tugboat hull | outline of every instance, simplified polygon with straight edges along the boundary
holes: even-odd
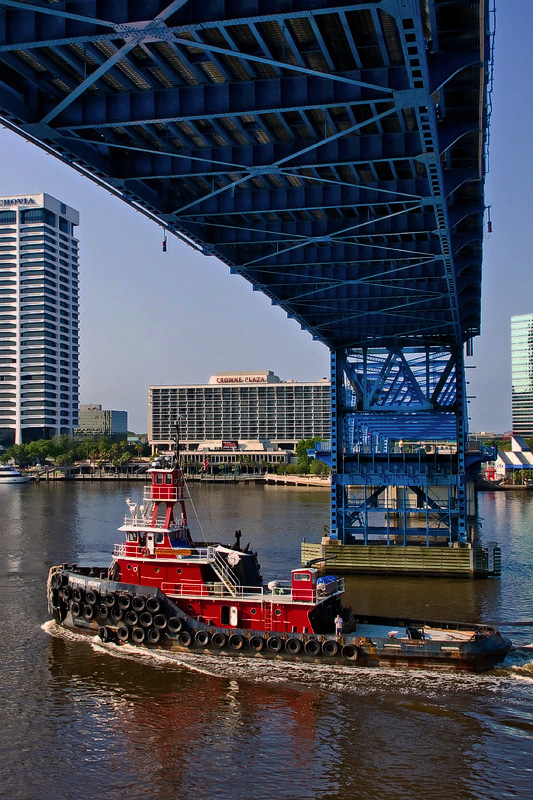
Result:
[[[339,635],[243,629],[235,626],[223,627],[207,624],[190,616],[157,587],[117,582],[109,579],[97,569],[64,568],[50,569],[47,589],[49,610],[58,624],[75,632],[92,636],[99,635],[103,641],[181,652],[192,651],[231,656],[279,659],[295,662],[314,662],[371,667],[383,666],[442,667],[479,672],[491,669],[503,660],[511,648],[511,642],[492,627],[395,618],[351,616],[351,633]]]

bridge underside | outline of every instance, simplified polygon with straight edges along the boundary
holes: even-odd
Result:
[[[391,451],[392,442],[443,439],[453,442],[455,466],[448,479],[450,501],[446,508],[429,503],[422,473],[409,476],[417,499],[463,536],[466,526],[464,498],[466,419],[463,361],[463,344],[479,333],[490,37],[487,0],[221,0],[201,3],[185,0],[44,1],[0,0],[0,117],[6,125],[78,169],[206,254],[214,255],[272,299],[332,352],[333,421],[332,428],[333,503],[332,532],[340,536],[366,513],[346,513],[348,486],[362,483],[351,456]]]

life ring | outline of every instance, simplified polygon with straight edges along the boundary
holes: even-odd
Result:
[[[342,647],[342,656],[346,659],[353,662],[357,660],[359,654],[356,646],[351,644],[347,644]]]
[[[146,611],[141,612],[139,616],[139,621],[141,626],[145,628],[150,628],[153,624],[153,616],[150,612]]]
[[[146,601],[146,610],[153,614],[159,612],[161,605],[159,600],[155,597],[148,597]]]
[[[145,632],[142,628],[138,627],[133,627],[131,634],[132,641],[138,644],[142,644],[145,638]]]
[[[209,642],[209,633],[204,630],[198,630],[195,634],[195,644],[200,647],[206,647]]]
[[[227,642],[227,636],[223,633],[218,632],[212,635],[212,643],[215,648],[220,649],[224,648]]]
[[[306,653],[309,655],[315,656],[319,655],[321,651],[321,647],[320,642],[316,639],[309,639],[305,644],[304,648]]]
[[[256,652],[260,652],[264,647],[265,641],[261,636],[255,635],[250,638],[249,642],[249,646],[252,651]]]
[[[146,604],[145,598],[140,595],[135,595],[132,599],[132,607],[135,611],[140,612],[145,610]]]
[[[339,651],[339,644],[334,640],[330,639],[322,642],[322,652],[324,655],[332,657],[337,655]]]
[[[242,650],[244,643],[244,639],[242,635],[238,634],[231,634],[228,641],[229,647],[234,650]]]
[[[181,631],[178,637],[178,645],[185,647],[189,647],[192,641],[192,637],[189,631]]]
[[[170,617],[167,624],[169,632],[176,634],[182,630],[183,625],[183,621],[180,617],[174,616],[176,617]]]
[[[292,638],[287,639],[285,643],[285,650],[289,653],[294,655],[299,653],[301,649],[302,645],[301,641],[294,637],[290,637]]]
[[[138,621],[138,614],[133,610],[131,609],[126,612],[125,616],[125,620],[128,625],[133,626],[137,625]]]
[[[117,637],[120,643],[121,642],[126,642],[128,639],[129,635],[129,631],[127,627],[123,625],[122,625],[117,628]]]
[[[275,653],[279,652],[282,648],[283,644],[282,639],[276,636],[272,636],[267,639],[266,645],[268,650]]]
[[[149,556],[150,554],[150,550],[149,552],[148,548],[142,548],[141,551],[141,556]]]
[[[161,635],[160,631],[157,628],[153,627],[147,630],[146,635],[147,640],[151,644],[156,644],[160,641]]]

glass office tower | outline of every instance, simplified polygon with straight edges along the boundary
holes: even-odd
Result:
[[[512,423],[513,433],[523,436],[533,436],[533,314],[514,316],[511,319],[512,380]]]
[[[62,434],[72,434],[78,419],[79,342],[78,261],[78,242],[73,232],[79,221],[78,212],[47,194],[32,195],[0,197],[0,444],[7,446]]]

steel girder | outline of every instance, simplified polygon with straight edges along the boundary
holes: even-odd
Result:
[[[427,545],[443,537],[450,541],[467,541],[466,401],[462,347],[426,347],[423,351],[397,347],[331,351],[332,413],[331,442],[320,442],[311,454],[330,464],[332,471],[330,536],[345,543],[381,541],[407,544],[424,538]]]
[[[5,124],[76,167],[202,251],[219,257],[330,348],[354,347],[457,346],[479,332],[487,80],[489,65],[488,0],[276,0],[227,0],[199,3],[188,0],[45,1],[0,0],[0,115]]]

